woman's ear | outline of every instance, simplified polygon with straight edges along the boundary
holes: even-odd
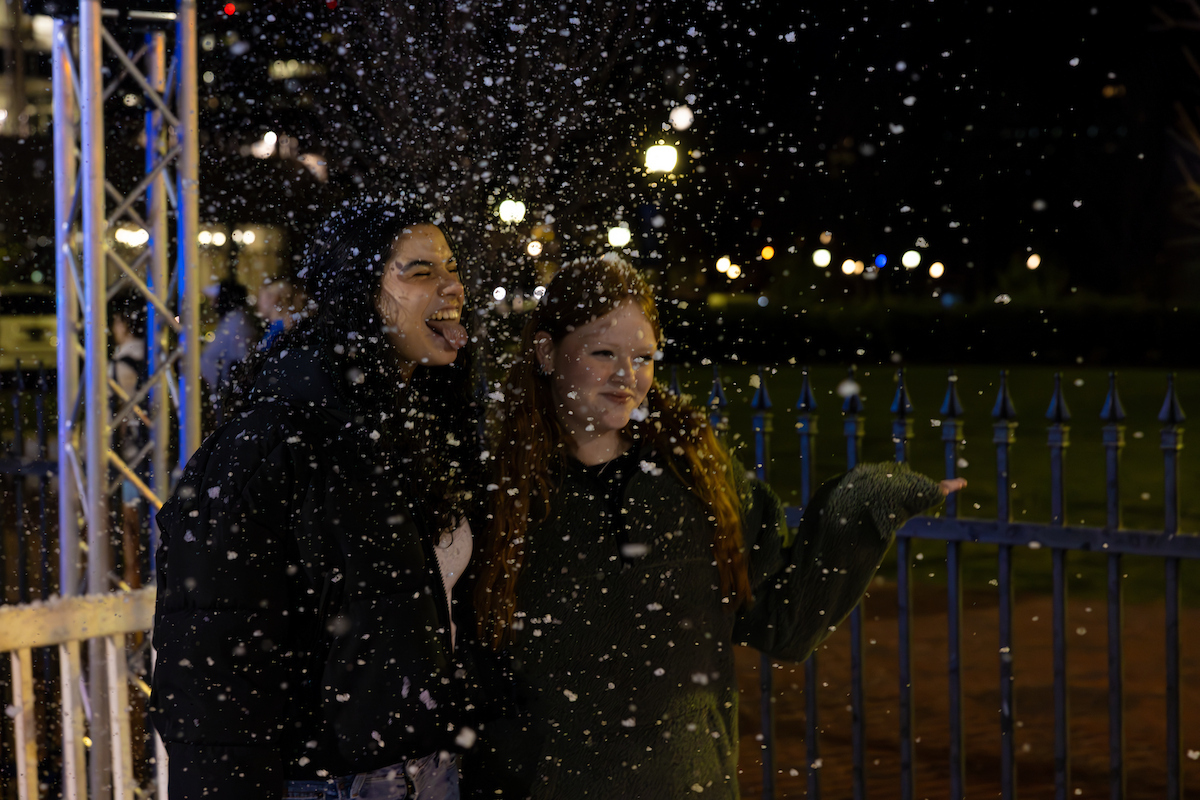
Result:
[[[539,373],[546,375],[554,374],[554,345],[551,337],[548,333],[540,332],[534,337],[534,350],[537,361]]]

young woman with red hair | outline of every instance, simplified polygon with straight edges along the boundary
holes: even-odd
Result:
[[[901,523],[962,486],[961,480],[938,484],[897,464],[863,466],[821,487],[794,537],[788,534],[780,501],[765,485],[748,477],[713,433],[704,411],[665,391],[653,376],[664,344],[652,290],[635,269],[618,259],[598,258],[568,264],[558,273],[524,329],[520,353],[505,387],[504,414],[491,446],[495,467],[476,603],[482,638],[511,655],[521,717],[487,724],[463,778],[478,797],[628,797],[737,796],[738,730],[733,645],[746,643],[779,658],[802,660],[857,604]]]

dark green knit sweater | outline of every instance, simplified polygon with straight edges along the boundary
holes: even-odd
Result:
[[[653,452],[643,452],[620,496],[605,501],[605,478],[576,467],[565,476],[549,520],[530,531],[518,594],[519,620],[513,663],[526,713],[522,718],[488,725],[475,759],[465,764],[464,781],[476,796],[554,798],[598,796],[613,798],[737,797],[737,696],[732,645],[748,644],[782,659],[803,660],[857,604],[901,523],[942,500],[936,483],[897,464],[864,465],[823,485],[815,494],[794,537],[787,537],[781,502],[763,483],[748,479],[744,487],[744,539],[754,603],[736,614],[723,602],[712,552],[712,528],[703,507]]]

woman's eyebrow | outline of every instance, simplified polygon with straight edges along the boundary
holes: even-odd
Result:
[[[420,266],[434,268],[435,262],[425,259],[415,259],[410,262],[399,264],[401,271],[407,271],[414,267]],[[457,266],[457,260],[453,257],[442,262],[448,267],[453,266]]]

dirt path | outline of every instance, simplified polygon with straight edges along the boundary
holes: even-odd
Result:
[[[1127,606],[1125,610],[1126,761],[1128,798],[1165,797],[1165,689],[1163,604]],[[1071,600],[1068,607],[1071,744],[1071,797],[1109,798],[1106,605],[1102,602]],[[1053,798],[1053,700],[1051,599],[1039,596],[1018,599],[1015,610],[1016,739],[1019,795],[1023,798]],[[967,797],[999,797],[999,716],[997,611],[995,595],[982,594],[964,599],[963,659]],[[941,592],[916,596],[913,643],[917,798],[947,798],[949,743],[945,599]],[[894,586],[875,586],[866,604],[864,681],[867,700],[868,796],[874,799],[899,797],[897,629]],[[849,627],[848,622],[821,647],[819,677],[826,686],[820,700],[822,797],[832,800],[851,797],[849,686]],[[803,665],[776,663],[776,797],[804,797],[805,783]],[[1185,797],[1200,797],[1200,610],[1185,609],[1180,632],[1183,650],[1182,713]],[[760,796],[758,653],[746,650],[738,653],[741,704],[742,792],[747,799]]]

